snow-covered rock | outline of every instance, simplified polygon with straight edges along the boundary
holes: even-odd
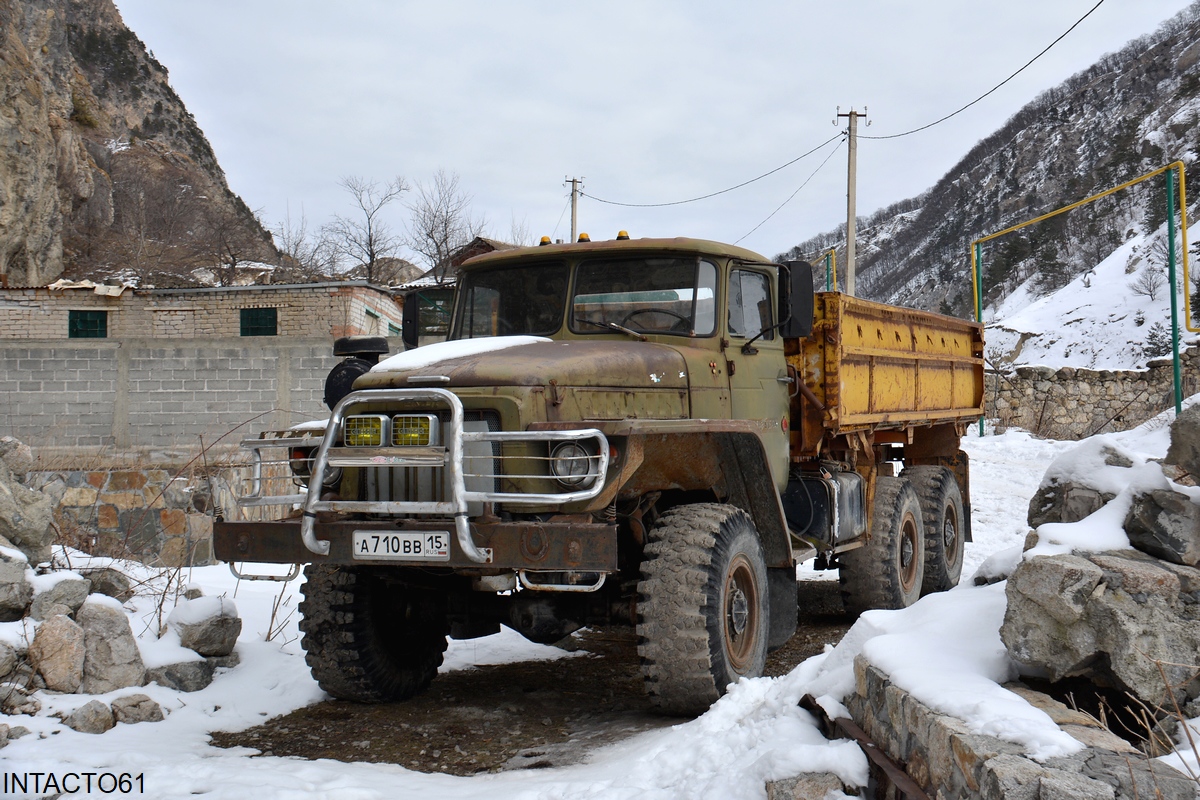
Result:
[[[81,692],[91,694],[99,694],[122,688],[144,685],[146,670],[128,618],[120,608],[109,604],[112,599],[93,597],[83,604],[75,619],[84,630],[86,651]]]
[[[232,652],[243,625],[232,600],[222,597],[199,597],[178,603],[168,618],[168,625],[179,634],[181,645],[203,656],[226,656]]]
[[[56,615],[45,622],[39,627],[29,647],[28,656],[33,666],[43,678],[48,689],[68,693],[76,692],[83,681],[85,657],[85,634],[82,627],[65,615]]]

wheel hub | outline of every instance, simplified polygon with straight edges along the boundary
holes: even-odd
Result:
[[[740,588],[734,587],[730,597],[729,608],[729,617],[731,628],[737,636],[744,633],[750,616],[749,603],[745,594]]]

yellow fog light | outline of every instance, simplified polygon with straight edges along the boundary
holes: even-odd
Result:
[[[392,418],[392,427],[391,442],[393,446],[426,446],[439,444],[438,419],[432,415],[399,415]]]
[[[346,446],[359,447],[377,447],[383,445],[384,438],[383,434],[386,417],[372,415],[346,417],[344,427],[344,442]]]

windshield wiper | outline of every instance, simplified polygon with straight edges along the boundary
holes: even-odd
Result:
[[[644,342],[648,340],[646,336],[634,330],[614,322],[603,320],[599,321],[578,317],[576,321],[591,324],[600,327],[624,333],[637,339]]]

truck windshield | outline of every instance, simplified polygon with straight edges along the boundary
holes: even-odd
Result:
[[[578,265],[572,302],[572,330],[582,333],[595,333],[597,327],[619,326],[636,332],[696,336],[711,335],[715,329],[715,296],[717,269],[713,263],[694,258],[652,258],[586,261]]]
[[[512,267],[466,272],[461,281],[462,303],[455,337],[460,339],[493,336],[518,335],[549,335],[558,331],[562,323],[568,280],[568,267],[563,262],[545,265]]]

